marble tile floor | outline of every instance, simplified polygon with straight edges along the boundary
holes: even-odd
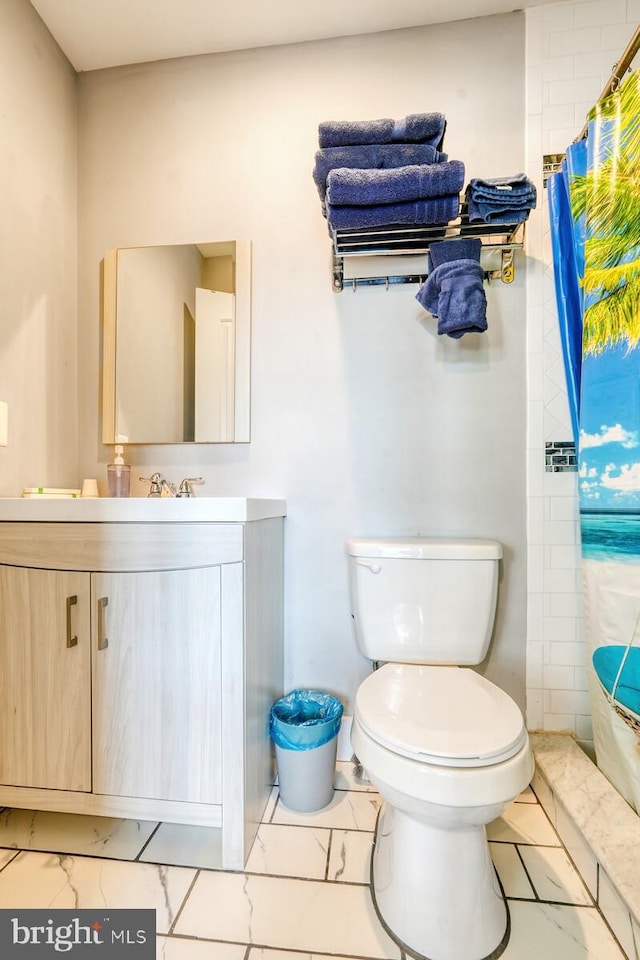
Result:
[[[15,810],[0,811],[0,907],[145,907],[157,910],[157,960],[406,960],[379,925],[372,906],[368,886],[368,863],[380,798],[368,783],[354,779],[351,764],[339,762],[335,797],[330,807],[311,815],[294,814],[282,806],[275,786],[244,873],[222,872],[217,831],[204,828]],[[503,960],[622,960],[626,957],[593,900],[533,791],[529,787],[488,829],[492,855],[509,903],[513,932]]]

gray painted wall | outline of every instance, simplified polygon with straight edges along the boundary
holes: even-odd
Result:
[[[413,287],[331,293],[330,246],[311,174],[320,120],[393,116],[439,109],[449,118],[445,144],[450,157],[465,160],[468,177],[518,173],[524,166],[524,17],[514,14],[406,31],[171,61],[80,75],[80,473],[102,478],[110,452],[99,442],[99,264],[109,247],[247,238],[253,242],[253,326],[252,443],[244,446],[134,447],[128,451],[136,477],[155,467],[177,480],[186,475],[204,475],[203,495],[283,496],[289,503],[286,537],[286,685],[315,685],[341,694],[347,705],[369,665],[355,650],[349,613],[345,540],[354,534],[494,536],[506,545],[498,627],[485,672],[524,705],[525,594],[525,318],[523,269],[510,287],[497,282],[488,289],[490,333],[456,342],[437,338],[434,323],[415,302]]]
[[[0,400],[8,403],[9,445],[0,449],[0,496],[19,496],[25,486],[46,485],[69,486],[78,482],[77,409],[77,104],[76,75],[27,0],[2,0],[0,7],[0,190],[2,202],[0,221]]]

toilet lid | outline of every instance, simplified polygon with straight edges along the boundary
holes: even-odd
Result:
[[[387,664],[367,677],[358,689],[355,706],[355,717],[365,732],[373,739],[395,753],[434,764],[456,766],[480,766],[494,764],[513,756],[526,742],[527,736],[521,712],[513,700],[503,691],[471,669],[446,666],[430,666],[411,664]]]

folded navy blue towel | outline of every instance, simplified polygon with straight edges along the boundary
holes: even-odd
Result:
[[[446,125],[445,117],[440,112],[427,113],[410,115],[399,121],[387,118],[369,121],[326,121],[319,124],[319,144],[320,148],[348,145],[408,142],[427,143],[439,147],[443,138]]]
[[[491,199],[483,199],[472,195],[469,199],[478,209],[497,210],[530,210],[535,204],[535,198],[533,195],[519,197],[515,197],[511,199],[507,197],[503,198],[498,197]]]
[[[445,224],[456,218],[459,212],[459,194],[398,203],[379,204],[371,206],[339,205],[326,204],[326,214],[330,227],[336,230],[356,230],[368,227],[407,224],[419,224],[424,225]]]
[[[475,200],[479,200],[496,198],[500,201],[514,199],[518,197],[536,198],[536,191],[535,186],[532,182],[523,172],[511,177],[489,178],[490,179],[476,178],[471,179],[468,189]]]
[[[326,197],[328,202],[334,205],[368,205],[425,199],[431,197],[459,194],[464,183],[465,169],[461,161],[453,160],[444,163],[413,165],[386,170],[379,170],[342,168],[331,171],[328,176]]]
[[[527,220],[530,210],[536,207],[537,195],[535,186],[524,173],[511,177],[485,179],[475,178],[471,180],[465,191],[470,222],[476,222],[516,224]]]
[[[331,170],[340,168],[363,169],[388,169],[416,164],[442,163],[448,159],[447,154],[440,151],[430,144],[372,144],[370,145],[333,147],[316,151],[313,178],[321,199],[325,198],[327,177]]]
[[[487,331],[486,308],[487,304],[483,283],[483,271],[478,261],[466,258],[444,262],[435,267],[417,293],[416,298],[426,311],[438,319],[438,334],[458,339],[467,333]]]
[[[521,206],[508,206],[485,203],[478,203],[469,197],[467,209],[470,223],[476,222],[493,223],[516,224],[524,222],[528,217],[531,209],[535,206],[535,202]]]

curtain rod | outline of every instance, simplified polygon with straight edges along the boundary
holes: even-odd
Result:
[[[619,60],[615,65],[613,69],[609,80],[603,89],[597,101],[597,104],[604,99],[617,88],[618,84],[633,61],[640,48],[640,27],[639,25],[624,51]],[[582,129],[575,142],[578,142],[586,137],[588,129],[588,121]]]

